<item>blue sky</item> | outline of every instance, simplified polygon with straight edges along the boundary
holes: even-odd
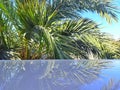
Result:
[[[102,27],[101,30],[102,32],[106,32],[112,34],[115,39],[116,39],[120,38],[120,13],[118,16],[118,22],[113,21],[111,24],[107,23],[105,19],[100,17],[98,14],[94,13],[93,13],[87,12],[89,13],[84,13],[84,15],[82,16],[89,18],[93,20],[99,24],[100,24],[100,27]],[[120,8],[120,0],[114,0],[115,4]]]

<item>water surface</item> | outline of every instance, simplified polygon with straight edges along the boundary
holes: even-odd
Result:
[[[52,60],[26,61],[19,61],[15,60],[13,61],[0,61],[0,90],[120,90],[120,61],[118,60]]]

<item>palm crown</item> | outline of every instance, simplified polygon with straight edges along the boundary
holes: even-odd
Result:
[[[4,26],[4,28],[0,28],[1,32],[0,33],[1,42],[0,46],[3,48],[2,46],[6,47],[5,50],[10,49],[13,47],[16,52],[19,53],[20,58],[23,59],[36,59],[40,58],[49,59],[53,58],[58,59],[80,58],[90,58],[89,55],[93,54],[93,58],[95,56],[98,58],[103,56],[102,49],[103,44],[101,44],[101,42],[100,38],[96,35],[93,36],[94,33],[99,30],[99,26],[93,21],[89,19],[85,18],[84,18],[80,15],[84,12],[89,12],[87,11],[95,12],[105,18],[110,23],[112,19],[116,21],[117,21],[117,14],[118,12],[116,7],[112,4],[112,0],[16,0],[12,3],[8,0],[5,1],[7,2],[1,0],[0,8],[1,14],[0,12],[0,17],[3,21],[0,22],[0,26]],[[8,37],[8,35],[11,37],[14,37],[15,40],[10,41]],[[6,21],[9,23],[4,23]],[[7,36],[6,33],[9,33]],[[11,35],[12,32],[12,36]]]

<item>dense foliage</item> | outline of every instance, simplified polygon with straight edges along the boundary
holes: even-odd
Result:
[[[112,3],[113,0],[13,0],[0,0],[0,59],[23,59],[21,60],[28,59],[102,59],[108,59],[119,58],[120,56],[120,52],[119,54],[120,48],[120,42],[113,39],[108,35],[101,32],[98,24],[90,19],[84,18],[79,14],[81,14],[88,11],[92,12],[96,12],[98,14],[102,17],[106,19],[107,22],[112,22],[113,20],[117,21],[117,15],[118,11],[117,9]]]

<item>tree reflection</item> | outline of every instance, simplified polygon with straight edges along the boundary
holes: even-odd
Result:
[[[67,61],[68,60],[63,61],[55,60],[42,61],[42,60],[40,61],[4,61],[4,62],[0,64],[0,68],[2,68],[0,71],[0,90],[64,90],[74,88],[74,90],[78,90],[77,87],[84,84],[89,83],[97,79],[98,78],[101,71],[101,69],[106,68],[109,66],[110,61],[90,61],[82,60],[84,61],[74,60],[76,61],[71,60]]]
[[[108,84],[103,86],[101,90],[120,90],[120,80],[116,82],[112,79],[110,80],[109,80]]]
[[[18,77],[17,76],[20,72],[24,71],[24,62],[18,61],[14,60],[16,61],[2,61],[0,64],[0,69],[1,67],[0,72],[0,90],[4,90],[4,86],[5,87],[11,82],[14,77]]]

